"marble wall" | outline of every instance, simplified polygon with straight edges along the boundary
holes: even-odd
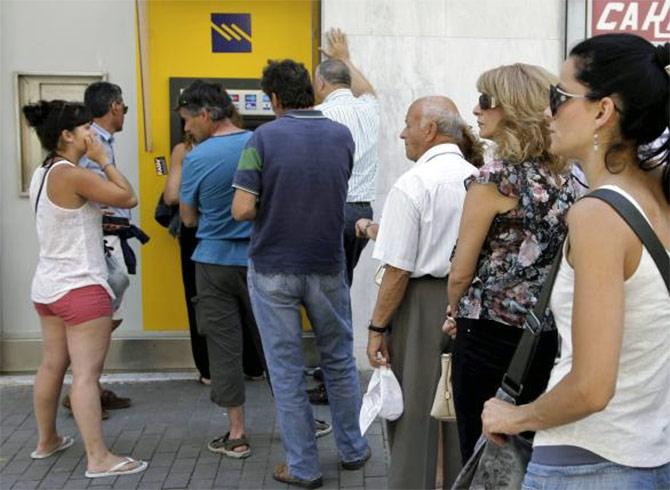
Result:
[[[565,0],[322,0],[322,30],[340,26],[348,35],[352,59],[374,85],[381,103],[382,123],[380,146],[380,169],[377,180],[377,199],[374,205],[376,218],[380,216],[386,194],[396,179],[409,168],[410,162],[405,158],[403,145],[399,137],[407,108],[414,99],[427,95],[446,95],[454,99],[465,119],[473,125],[475,121],[472,110],[478,96],[475,86],[477,78],[483,71],[504,64],[519,62],[538,64],[556,73],[562,60],[564,46]],[[367,336],[366,327],[378,292],[372,278],[378,265],[371,257],[372,243],[366,249],[356,270],[352,294],[356,352],[360,368],[367,366],[365,351]]]

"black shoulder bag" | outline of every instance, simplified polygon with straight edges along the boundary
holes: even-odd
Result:
[[[532,451],[532,442],[520,435],[508,436],[505,446],[500,447],[489,441],[483,436],[478,440],[473,454],[459,474],[451,490],[478,489],[520,489]],[[544,316],[563,255],[562,244],[534,308],[528,315],[525,321],[523,334],[498,391],[496,397],[514,404],[522,390],[535,354],[543,328],[541,320]],[[630,201],[619,193],[608,189],[598,189],[583,197],[600,199],[608,203],[627,223],[636,234],[649,252],[658,268],[670,294],[670,258],[664,247],[644,217]]]

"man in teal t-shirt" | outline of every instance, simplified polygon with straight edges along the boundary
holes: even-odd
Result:
[[[260,358],[264,358],[249,298],[246,280],[249,240],[252,225],[232,220],[231,211],[233,193],[232,182],[241,153],[251,134],[231,123],[234,107],[228,94],[219,85],[196,81],[180,95],[177,110],[185,122],[185,130],[193,136],[197,145],[184,160],[180,193],[180,217],[187,227],[197,227],[198,244],[192,257],[196,267],[196,310],[198,330],[206,337],[212,382],[211,399],[218,405],[226,408],[229,416],[229,432],[211,441],[208,446],[211,451],[235,458],[246,458],[252,453],[246,436],[243,405],[245,401],[243,364],[243,331],[253,339]]]

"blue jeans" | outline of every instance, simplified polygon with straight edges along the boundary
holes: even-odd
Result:
[[[256,272],[251,261],[248,270],[248,284],[252,306],[259,329],[274,392],[277,416],[290,475],[295,478],[311,480],[321,476],[312,410],[307,397],[302,346],[302,331],[300,306],[304,305],[313,327],[328,395],[335,439],[342,460],[348,462],[364,458],[368,448],[367,440],[361,435],[358,421],[361,404],[361,392],[353,352],[353,337],[350,298],[344,272],[334,275],[308,274],[264,274]]]
[[[670,463],[654,468],[640,468],[628,467],[609,462],[570,466],[557,466],[541,465],[531,462],[528,466],[526,475],[523,484],[523,490],[643,490],[652,489],[665,490],[670,489]]]

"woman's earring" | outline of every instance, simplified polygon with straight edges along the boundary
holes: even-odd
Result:
[[[596,152],[600,151],[599,150],[599,137],[597,133],[594,133],[593,138],[593,150]]]

